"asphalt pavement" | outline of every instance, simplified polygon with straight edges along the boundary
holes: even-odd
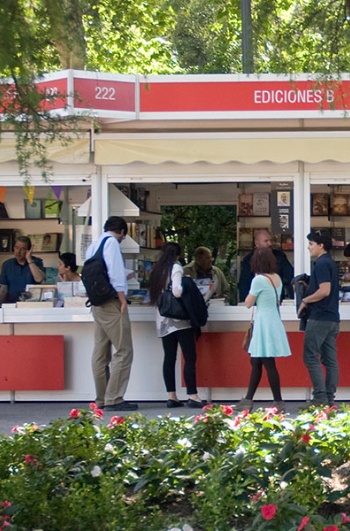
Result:
[[[0,434],[10,435],[13,427],[17,425],[21,426],[27,423],[35,423],[41,426],[48,425],[53,421],[59,418],[67,418],[72,409],[89,409],[89,402],[17,402],[13,403],[7,402],[0,402]],[[138,402],[139,408],[137,411],[148,418],[155,418],[159,416],[171,415],[176,417],[185,415],[188,417],[196,416],[201,410],[186,407],[173,409],[167,409],[165,400],[164,402]],[[291,401],[286,401],[286,413],[293,417],[297,415],[303,402]],[[103,423],[108,424],[110,419],[113,415],[127,416],[130,412],[113,412],[109,411],[104,413]],[[269,407],[271,402],[255,401],[253,409]],[[226,402],[219,402],[222,404],[234,405],[234,403]]]

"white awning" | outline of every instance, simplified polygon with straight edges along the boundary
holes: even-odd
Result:
[[[89,163],[90,153],[90,142],[89,138],[84,136],[84,138],[74,139],[67,143],[67,145],[63,145],[57,140],[51,144],[47,144],[47,155],[50,162],[77,164],[85,164]],[[13,135],[9,137],[5,134],[0,137],[0,163],[10,162],[16,160],[16,141]]]
[[[159,164],[167,162],[174,162],[182,164],[189,164],[199,162],[206,162],[214,164],[221,164],[233,161],[248,164],[253,164],[265,161],[282,164],[294,161],[302,161],[310,163],[316,163],[328,160],[343,162],[350,162],[350,132],[330,132],[246,133],[193,133],[135,134],[101,135],[95,142],[95,164],[102,165],[123,165],[135,162],[141,162],[151,164]]]

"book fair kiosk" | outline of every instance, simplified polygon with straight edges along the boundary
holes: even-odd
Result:
[[[36,297],[17,304],[4,304],[0,310],[0,401],[94,401],[94,387],[90,363],[93,344],[93,320],[78,287],[57,285],[53,298],[65,298],[64,307],[54,307],[51,298],[59,250],[76,252],[79,265],[83,263],[86,246],[102,232],[104,222],[110,214],[123,216],[129,224],[130,234],[122,244],[127,269],[137,270],[137,279],[131,282],[132,294],[129,309],[134,347],[134,360],[126,399],[137,401],[166,400],[162,374],[162,346],[155,329],[155,309],[150,307],[138,282],[140,275],[147,275],[159,249],[160,208],[166,205],[235,205],[237,214],[238,274],[242,257],[253,248],[254,230],[265,227],[272,231],[275,245],[283,250],[294,265],[295,275],[311,272],[306,236],[312,227],[331,229],[334,247],[332,254],[342,273],[349,267],[343,254],[345,244],[350,242],[350,76],[324,82],[311,76],[225,75],[130,76],[68,70],[47,75],[38,81],[38,89],[56,98],[46,102],[52,113],[81,116],[80,133],[64,146],[55,142],[48,147],[52,173],[48,183],[42,179],[39,169],[33,168],[30,185],[24,188],[15,158],[15,138],[11,133],[2,134],[0,144],[0,263],[13,256],[12,247],[16,234],[30,235],[35,243],[35,254],[44,260],[47,284]],[[242,304],[226,305],[220,301],[209,305],[209,319],[198,342],[198,384],[201,394],[213,400],[233,401],[241,399],[248,382],[250,368],[248,355],[240,347],[251,313]],[[295,301],[286,299],[281,306],[281,315],[287,331],[293,356],[278,361],[284,399],[303,400],[311,395],[310,381],[302,361],[303,339],[296,313]],[[350,400],[350,365],[347,348],[350,338],[350,307],[345,290],[340,295],[341,331],[338,340],[340,379],[337,400]],[[266,378],[257,392],[257,400],[271,400]],[[179,363],[177,377],[180,398],[185,396]]]

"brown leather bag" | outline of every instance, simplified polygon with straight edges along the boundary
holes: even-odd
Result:
[[[254,324],[252,320],[250,324],[250,325],[244,336],[242,343],[242,348],[247,352],[249,352],[249,346],[251,341],[253,330],[253,326]]]

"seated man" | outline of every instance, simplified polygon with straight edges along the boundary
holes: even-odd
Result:
[[[286,293],[290,298],[294,298],[293,290],[291,286],[291,282],[294,276],[294,269],[288,260],[286,255],[283,251],[276,249],[272,249],[277,262],[277,272],[281,279],[283,284],[283,288],[281,296],[281,300],[283,299]],[[239,301],[244,302],[249,292],[251,283],[254,276],[251,271],[250,263],[254,251],[252,251],[246,255],[241,264],[241,270],[238,287],[239,289]],[[269,231],[265,229],[261,229],[256,232],[255,239],[255,248],[268,247],[272,248],[272,237]]]
[[[22,292],[24,292],[27,284],[39,284],[44,280],[45,276],[43,268],[43,261],[36,257],[32,256],[32,248],[30,239],[26,236],[19,236],[14,245],[14,257],[4,262],[2,266],[2,270],[0,278],[0,304],[7,302],[13,303],[18,301]]]
[[[219,298],[225,298],[228,302],[230,294],[230,287],[223,272],[217,267],[212,264],[212,254],[209,248],[202,246],[199,247],[194,250],[194,260],[184,267],[184,275],[190,276],[194,279],[211,279],[213,283],[208,295],[204,297],[207,300],[212,297]]]

